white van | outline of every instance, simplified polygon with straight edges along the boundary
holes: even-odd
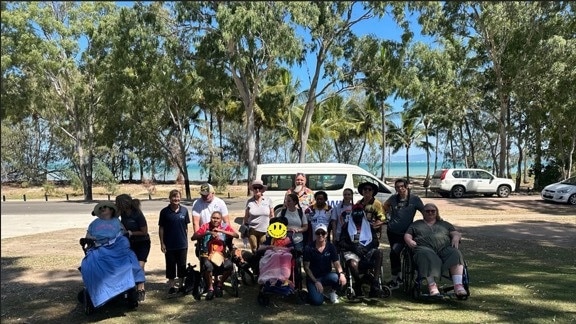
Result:
[[[307,179],[306,186],[315,192],[321,190],[326,192],[328,196],[328,203],[333,207],[342,202],[343,190],[349,188],[353,190],[354,194],[354,203],[362,199],[362,195],[358,193],[357,187],[360,183],[367,182],[371,182],[378,185],[379,189],[376,198],[382,202],[395,192],[394,188],[385,184],[373,175],[360,167],[355,165],[336,163],[274,163],[270,164],[257,164],[256,179],[261,179],[268,188],[264,195],[271,198],[276,214],[283,207],[285,195],[288,189],[292,187],[294,183],[296,173],[301,173],[305,174]]]

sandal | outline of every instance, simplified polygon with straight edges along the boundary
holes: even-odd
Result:
[[[454,291],[457,296],[466,296],[467,294],[467,292],[464,287],[463,284],[455,284],[454,287]]]
[[[433,283],[428,285],[429,293],[430,296],[436,296],[440,295],[440,293],[439,291],[436,283]]]

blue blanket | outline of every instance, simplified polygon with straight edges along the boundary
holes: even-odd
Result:
[[[116,296],[130,289],[135,287],[136,283],[145,282],[145,277],[144,272],[140,266],[136,256],[130,248],[130,243],[126,237],[120,235],[113,244],[102,246],[88,250],[81,264],[81,271],[84,284],[92,300],[94,307],[98,307],[105,303]]]

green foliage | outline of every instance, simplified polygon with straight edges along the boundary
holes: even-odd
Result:
[[[70,184],[74,191],[78,191],[83,189],[83,185],[81,180],[77,173],[71,169],[66,169],[62,171],[63,177],[63,178],[69,180]]]
[[[50,195],[50,194],[54,193],[55,189],[55,187],[54,182],[50,181],[45,181],[42,186],[43,186],[44,191],[46,195]]]
[[[94,184],[99,184],[103,185],[107,189],[110,194],[115,194],[118,189],[119,182],[111,171],[106,165],[106,164],[100,161],[96,161],[94,165],[94,170],[93,174],[94,174],[93,180]]]
[[[211,163],[209,164],[211,184],[214,186],[217,192],[225,192],[228,185],[234,174],[234,170],[238,167],[237,163],[229,162],[222,162],[218,159],[216,159]]]

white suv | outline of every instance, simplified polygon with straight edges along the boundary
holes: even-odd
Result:
[[[484,170],[480,169],[443,169],[435,172],[430,183],[430,190],[439,194],[443,197],[461,198],[464,194],[471,193],[480,193],[489,196],[496,194],[500,197],[508,197],[511,192],[515,190],[515,183],[512,179],[499,178]]]

